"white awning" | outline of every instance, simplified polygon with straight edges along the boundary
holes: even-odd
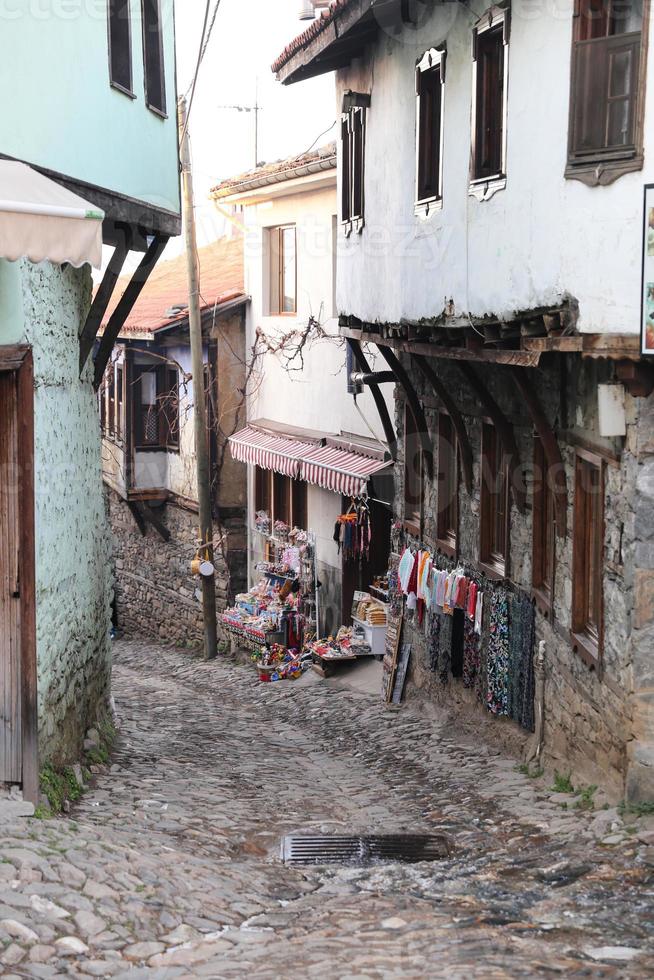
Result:
[[[104,212],[25,164],[13,161],[0,161],[0,258],[12,261],[25,257],[35,263],[47,260],[59,264],[66,262],[76,267],[89,263],[99,269],[102,261],[102,226]]]

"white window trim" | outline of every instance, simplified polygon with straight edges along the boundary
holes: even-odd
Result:
[[[444,94],[446,59],[447,55],[445,47],[439,49],[433,48],[428,49],[416,63],[416,138],[415,171],[415,198],[414,213],[421,217],[427,217],[432,213],[443,209],[443,165],[444,143]],[[419,72],[429,71],[436,67],[440,68],[441,98],[439,167],[438,188],[438,194],[427,198],[419,199],[419,165],[420,133],[420,97],[417,81]]]
[[[365,156],[366,134],[366,108],[362,106],[355,106],[341,114],[341,121],[346,124],[349,137],[353,131],[353,121],[356,113],[361,113],[362,141],[363,148],[361,166],[361,195],[362,213],[358,215],[350,214],[349,218],[340,222],[346,237],[350,236],[352,232],[360,234],[364,227],[365,197]],[[353,174],[353,156],[350,156],[349,164],[350,184],[350,208],[353,212],[354,189]],[[350,152],[350,143],[348,139],[347,151]],[[342,152],[346,149],[342,146]]]
[[[487,177],[470,179],[469,188],[469,195],[481,202],[489,200],[499,191],[504,190],[507,184],[508,113],[509,53],[510,31],[511,22],[509,9],[494,5],[482,15],[475,29],[476,36],[485,33],[503,23],[504,28],[503,37],[504,48],[503,87],[503,119],[502,164],[500,173]],[[475,135],[477,112],[477,60],[474,56],[474,37],[473,40],[473,76],[472,99],[472,131]],[[470,161],[474,161],[474,135],[473,137],[473,150]]]

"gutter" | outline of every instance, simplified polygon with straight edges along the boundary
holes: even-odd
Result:
[[[246,192],[300,178],[309,176],[337,168],[337,157],[335,153],[328,157],[306,164],[265,175],[259,175],[232,185],[228,188],[218,191],[211,191],[211,197],[215,200],[219,200],[237,195],[241,195]]]

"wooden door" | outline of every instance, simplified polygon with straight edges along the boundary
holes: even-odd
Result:
[[[21,670],[21,645],[19,555],[20,522],[19,517],[17,372],[0,373],[0,782],[20,783],[22,779]]]
[[[22,784],[24,798],[37,803],[39,796],[35,598],[34,461],[34,398],[32,353],[28,347],[0,347],[0,784],[6,782]]]

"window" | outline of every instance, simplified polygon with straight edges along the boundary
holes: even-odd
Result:
[[[507,104],[509,16],[507,11],[499,11],[494,7],[485,17],[484,22],[473,31],[474,93],[472,165],[472,182],[496,181],[504,187],[506,170],[506,110]]]
[[[458,466],[456,437],[450,416],[442,411],[438,418],[438,452],[437,543],[441,549],[454,556],[457,551],[458,527]]]
[[[297,310],[297,263],[296,226],[291,225],[282,227],[270,229],[270,256],[271,260],[270,279],[270,296],[269,311],[271,315],[295,314]]]
[[[271,530],[276,520],[281,520],[291,527],[296,527],[307,530],[307,486],[306,482],[287,477],[282,474],[260,468],[255,466],[255,512],[265,512],[271,519]]]
[[[504,578],[508,573],[509,520],[510,516],[508,461],[505,456],[495,427],[489,421],[482,424],[481,495],[480,530],[480,561],[492,572]]]
[[[134,374],[134,383],[132,388],[135,441],[137,450],[174,448],[179,448],[179,435],[178,382],[176,369],[163,365],[157,366],[136,366]]]
[[[550,612],[553,598],[555,547],[555,532],[554,499],[548,476],[546,459],[541,441],[537,436],[534,440],[533,515],[532,571],[532,586],[545,611]]]
[[[644,17],[642,0],[577,0],[574,18],[570,116],[568,176],[574,176],[575,168],[606,162],[632,160],[631,169],[637,169],[642,163],[642,106],[644,83],[644,59],[642,42]],[[632,163],[639,156],[637,164]]]
[[[166,115],[166,102],[164,68],[162,28],[160,8],[160,0],[142,0],[143,40],[146,102],[149,108],[162,115]]]
[[[406,404],[405,409],[405,521],[411,532],[419,535],[421,530],[422,512],[423,475],[423,459],[422,448],[417,425],[410,407]]]
[[[599,661],[602,642],[603,614],[604,501],[604,464],[600,457],[578,449],[576,461],[574,517],[572,637],[575,650],[593,668]]]
[[[114,87],[133,97],[132,84],[131,27],[130,0],[109,0],[108,7],[108,28],[110,83]]]
[[[117,365],[116,370],[116,436],[119,440],[123,440],[125,431],[124,424],[124,401],[123,378],[123,368]]]
[[[430,49],[418,63],[416,70],[417,121],[416,210],[428,214],[431,206],[442,199],[443,98],[446,52]]]
[[[341,221],[346,224],[346,233],[362,230],[364,213],[364,162],[365,140],[365,108],[358,106],[348,110],[342,117],[341,128],[342,154],[342,189]]]
[[[115,397],[115,371],[114,364],[110,362],[107,383],[107,433],[109,437],[113,437],[115,433],[115,408],[116,404]]]

